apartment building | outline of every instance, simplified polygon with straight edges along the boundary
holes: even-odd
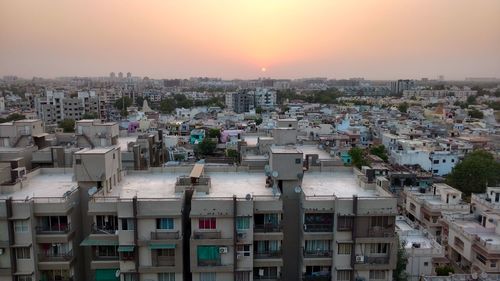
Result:
[[[55,280],[68,281],[83,273],[79,261],[80,252],[78,245],[81,238],[79,230],[80,220],[80,213],[78,209],[79,196],[77,184],[72,178],[72,174],[63,169],[39,169],[26,175],[22,179],[0,185],[0,239],[0,280],[5,281]]]
[[[456,189],[448,185],[441,183],[435,183],[431,186],[427,187],[406,187],[402,194],[404,201],[405,212],[409,219],[422,225],[429,233],[437,238],[438,242],[441,242],[442,226],[439,220],[444,213],[450,212],[458,214],[468,214],[470,211],[470,206],[462,200],[462,193]]]
[[[106,147],[116,145],[118,144],[119,130],[118,123],[114,122],[102,122],[99,120],[83,120],[77,121],[75,125],[76,145],[78,147],[85,147],[89,148],[100,147]]]
[[[26,119],[16,121],[1,123],[0,126],[0,147],[23,147],[31,145],[36,145],[43,146],[42,140],[45,135],[43,122],[40,120],[34,120]]]
[[[447,263],[444,247],[438,243],[433,236],[424,229],[420,229],[418,225],[411,221],[407,218],[399,215],[396,220],[396,231],[401,242],[404,243],[405,253],[408,260],[406,267],[406,272],[410,281],[418,281],[424,276],[431,276],[436,274],[435,269],[443,263]]]
[[[101,103],[99,102],[99,98],[93,91],[87,92],[79,92],[76,97],[72,97],[62,92],[47,91],[44,97],[35,97],[35,107],[38,118],[49,124],[54,123],[58,123],[67,118],[70,119],[81,120],[85,113],[95,113],[99,115]]]

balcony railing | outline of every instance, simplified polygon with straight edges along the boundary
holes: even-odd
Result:
[[[270,251],[254,252],[254,258],[258,259],[262,259],[271,258],[271,259],[276,258],[281,258],[282,254],[281,250],[278,250],[274,251]]]
[[[254,227],[254,232],[266,233],[271,232],[281,232],[282,228],[281,225],[277,224],[256,224]]]
[[[368,237],[394,237],[395,233],[394,228],[388,227],[373,227],[368,229]]]
[[[92,234],[101,234],[116,235],[117,229],[118,231],[117,227],[100,226],[94,225],[93,224],[91,231]]]
[[[39,234],[60,234],[67,233],[71,231],[71,227],[70,224],[61,225],[63,224],[55,226],[53,226],[49,227],[41,226],[36,227],[36,233]]]
[[[332,251],[327,249],[323,249],[325,250],[304,250],[303,253],[304,257],[307,258],[319,258],[328,257],[332,257]]]
[[[175,257],[173,256],[158,256],[157,258],[153,260],[153,266],[175,266]]]
[[[221,260],[198,260],[198,266],[222,266],[222,264]]]
[[[382,257],[365,257],[364,263],[367,264],[389,264],[390,257],[388,256],[384,256]]]
[[[58,253],[46,252],[44,252],[39,254],[39,260],[43,262],[48,261],[70,261],[73,257],[73,251],[71,250],[67,252]]]
[[[331,275],[320,275],[316,276],[312,275],[308,275],[310,276],[303,276],[302,279],[304,281],[330,281],[331,279]]]
[[[92,259],[94,261],[119,261],[119,257],[118,255],[116,256],[100,256],[94,255]]]
[[[281,278],[275,275],[269,275],[257,276],[259,275],[255,276],[255,274],[253,280],[257,280],[274,281],[280,281],[281,279]]]
[[[333,225],[331,224],[304,224],[304,231],[307,232],[332,232],[333,230]]]
[[[195,238],[193,239],[221,239],[221,232],[219,231],[215,231],[215,230],[213,231],[194,231],[193,237]]]
[[[42,277],[41,280],[50,281],[72,281],[75,279],[72,277],[50,277],[52,278],[46,277]]]
[[[179,236],[179,231],[171,232],[161,232],[157,231],[155,232],[151,232],[151,240],[162,240],[175,239],[179,239],[180,235]]]

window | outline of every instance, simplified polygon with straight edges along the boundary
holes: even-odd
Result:
[[[216,218],[200,218],[199,221],[199,229],[216,229]]]
[[[377,243],[373,244],[370,244],[369,247],[369,252],[372,254],[387,254],[388,252],[388,248],[389,244],[383,243]]]
[[[476,259],[482,263],[482,264],[486,265],[486,259],[483,255],[479,254],[476,254]]]
[[[414,203],[410,203],[410,210],[415,211],[416,209],[416,205]]]
[[[369,275],[370,280],[385,280],[386,278],[386,271],[382,270],[370,270]]]
[[[28,232],[28,220],[18,220],[14,221],[14,231],[17,233]]]
[[[133,230],[135,229],[134,220],[133,218],[123,218],[122,220],[121,218],[122,224],[122,230]]]
[[[254,280],[269,279],[276,279],[278,278],[277,267],[262,267],[258,268],[255,268],[254,271]]]
[[[173,218],[160,218],[156,219],[156,228],[159,229],[173,229],[174,227],[174,223]]]
[[[428,266],[428,262],[424,262],[424,266]]]
[[[461,249],[465,248],[464,247],[464,243],[460,238],[456,237],[454,239],[454,245]]]
[[[200,275],[200,281],[216,281],[216,273],[214,272],[201,272]]]
[[[451,162],[454,163],[455,161],[455,159],[451,159]]]
[[[381,227],[387,227],[389,223],[389,217],[385,216],[374,216],[376,217],[371,217],[371,226],[374,227],[376,226]]]
[[[442,163],[446,163],[446,159],[444,159],[443,158]]]
[[[32,281],[32,276],[30,275],[19,275],[18,277],[17,275],[15,280],[18,281]]]
[[[175,281],[175,273],[158,273],[158,281]]]
[[[81,159],[75,159],[75,164],[77,165],[81,165]]]
[[[352,244],[348,243],[339,243],[338,246],[338,254],[341,255],[350,255],[352,250]]]
[[[41,231],[54,232],[59,232],[66,231],[69,229],[68,218],[67,216],[43,216],[45,217],[40,217],[37,230]]]
[[[350,270],[337,270],[337,280],[342,281],[347,281],[351,280],[352,271]]]
[[[303,159],[300,158],[296,158],[295,161],[296,164],[301,164],[301,160]]]
[[[250,256],[250,245],[248,244],[244,244],[246,245],[237,245],[237,254],[243,256]]]
[[[433,164],[439,164],[439,160],[433,160]]]
[[[99,257],[118,257],[117,246],[97,246],[96,251],[96,256]]]
[[[353,217],[349,216],[340,216],[338,217],[337,230],[340,231],[348,231],[352,229],[353,223]]]
[[[433,170],[434,175],[435,174],[438,174],[440,172],[438,171],[440,170],[437,169]]]
[[[235,281],[251,281],[252,279],[250,277],[250,273],[252,272],[246,272],[238,271],[240,272],[236,272],[236,276]]]
[[[246,230],[250,228],[250,217],[237,217],[236,222],[236,226],[238,230]]]
[[[281,250],[281,246],[278,240],[264,240],[262,241],[254,241],[254,250],[256,254],[276,253],[277,253]]]
[[[157,252],[157,256],[162,257],[174,257],[175,255],[175,249],[158,249]]]
[[[139,279],[137,275],[138,274],[130,273],[123,273],[123,281],[138,281]]]
[[[19,259],[30,259],[30,247],[18,247],[20,248],[16,248],[16,258]]]
[[[330,247],[331,241],[329,240],[306,240],[305,244],[305,248],[306,252],[311,253],[315,253],[319,252],[321,253],[328,252],[330,251]]]

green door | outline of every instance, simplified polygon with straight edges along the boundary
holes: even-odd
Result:
[[[116,273],[118,269],[96,269],[95,274],[95,280],[98,281],[118,281],[121,279],[118,277],[116,277]]]

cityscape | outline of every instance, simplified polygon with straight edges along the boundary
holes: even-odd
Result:
[[[159,1],[61,1],[0,2],[0,221],[0,281],[437,281],[500,280],[500,48],[500,1],[363,0],[355,3],[340,1],[265,0]]]

